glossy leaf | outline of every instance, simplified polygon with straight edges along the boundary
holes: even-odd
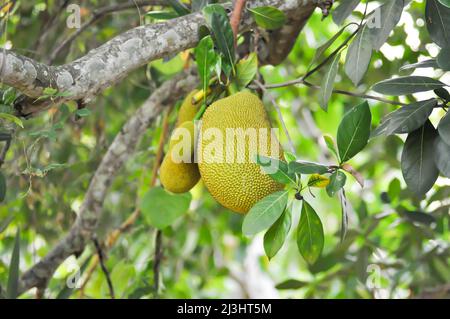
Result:
[[[329,135],[325,134],[323,137],[327,147],[336,157],[337,158],[339,158],[336,144],[333,138]]]
[[[256,163],[261,166],[265,173],[272,177],[276,181],[282,184],[287,184],[291,183],[295,184],[296,182],[295,174],[289,172],[288,165],[286,162],[277,159],[266,157],[258,154]]]
[[[436,130],[428,120],[424,126],[409,134],[404,146],[401,159],[401,165],[403,176],[408,187],[411,190],[419,196],[426,194],[432,187],[438,176],[438,170],[435,164],[435,142],[437,135]]]
[[[450,47],[450,8],[445,6],[437,0],[427,0],[425,13],[426,17],[426,23],[428,31],[432,40],[442,48],[446,47]]]
[[[448,8],[450,8],[450,0],[438,0],[440,3]]]
[[[371,117],[371,113],[367,102],[363,102],[363,103],[351,109],[343,118],[339,126],[337,136],[337,142],[341,164],[350,159],[362,150],[366,145],[370,135]]]
[[[288,191],[279,191],[268,195],[254,205],[247,214],[244,219],[242,227],[242,231],[246,236],[254,235],[272,226],[278,219],[281,216],[287,205],[288,197]]]
[[[370,30],[365,24],[359,31],[349,46],[347,53],[345,64],[345,72],[352,81],[355,86],[358,86],[368,69],[370,62],[372,54],[372,47]]]
[[[438,65],[441,69],[446,71],[450,71],[450,44],[449,47],[442,48],[438,55],[436,59]]]
[[[202,85],[203,92],[206,92],[209,82],[212,70],[215,66],[216,58],[216,54],[214,50],[214,44],[211,36],[206,36],[200,41],[195,50],[195,54],[199,76],[200,76],[200,81]]]
[[[239,90],[244,89],[255,77],[257,73],[258,69],[258,61],[257,56],[253,51],[248,57],[239,61],[236,65],[236,80]]]
[[[299,223],[297,231],[297,245],[300,252],[304,259],[310,264],[314,264],[321,254],[324,244],[324,236],[323,227],[321,221],[319,217],[315,211],[307,201],[303,201],[301,214]]]
[[[266,255],[270,259],[274,257],[283,245],[290,229],[291,225],[291,213],[287,208],[278,219],[269,229],[264,236],[264,247]]]
[[[441,138],[444,141],[449,145],[450,145],[450,113],[447,113],[441,120],[438,125],[438,131]]]
[[[446,177],[450,178],[450,145],[446,144],[443,139],[439,137],[436,142],[436,151],[435,162],[437,167],[442,175]]]
[[[437,68],[439,67],[435,59],[429,59],[417,63],[404,65],[400,69],[400,71],[412,69],[425,68]]]
[[[380,26],[371,28],[373,48],[378,51],[381,47],[387,40],[390,34],[400,20],[403,11],[404,5],[404,0],[390,0],[375,10],[380,10]]]
[[[234,68],[235,57],[234,40],[234,35],[229,21],[228,16],[220,13],[214,12],[211,17],[211,28],[214,37],[215,43],[219,50],[223,55],[225,59],[231,66],[233,73],[235,73]]]
[[[308,180],[307,186],[309,187],[324,188],[328,186],[330,182],[330,179],[322,175],[318,174],[312,174]]]
[[[382,94],[395,96],[412,94],[414,93],[433,90],[439,88],[444,87],[445,84],[437,80],[428,77],[422,76],[405,76],[407,77],[402,77],[385,80],[378,83],[374,85],[372,89],[377,92]]]
[[[323,165],[311,162],[301,161],[295,161],[297,162],[293,162],[289,163],[289,172],[293,173],[308,174],[324,174],[328,172],[328,167]]]
[[[293,279],[289,279],[276,285],[275,288],[281,290],[295,289],[299,289],[304,287],[308,285],[310,283],[303,281],[301,281]]]
[[[178,218],[188,211],[191,198],[191,193],[177,194],[173,194],[168,192],[161,187],[154,187],[145,194],[141,202],[140,207],[142,213],[147,223],[159,229],[163,229],[170,225]]]
[[[332,197],[340,190],[345,186],[346,180],[347,179],[345,174],[341,171],[335,171],[330,177],[330,182],[326,189],[327,192],[330,197]]]
[[[286,21],[286,17],[284,13],[278,9],[274,7],[268,6],[261,7],[257,7],[248,9],[252,14],[254,18],[257,25],[265,29],[272,30],[279,29],[284,25]]]

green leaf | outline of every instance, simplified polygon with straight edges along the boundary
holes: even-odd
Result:
[[[4,201],[6,194],[7,188],[6,179],[2,172],[0,170],[0,203]]]
[[[268,195],[254,205],[247,214],[244,219],[242,227],[242,232],[248,236],[257,234],[257,233],[270,227],[274,224],[281,215],[285,209],[287,205],[288,197],[288,191],[279,191]]]
[[[342,28],[331,38],[324,43],[324,44],[319,47],[318,47],[310,64],[311,65],[312,65],[320,59],[328,48],[334,43],[345,30],[350,24],[348,24]]]
[[[307,201],[303,201],[301,215],[297,231],[297,245],[300,252],[304,259],[310,264],[314,264],[321,254],[324,244],[324,236],[323,227],[321,221],[319,217],[315,211]]]
[[[258,26],[269,30],[273,30],[281,28],[286,22],[286,17],[284,13],[278,9],[274,7],[270,6],[262,6],[264,7],[248,8],[248,9],[252,14]]]
[[[178,0],[168,0],[169,3],[175,11],[179,16],[183,16],[189,14],[190,12],[190,11],[183,3]]]
[[[146,15],[154,19],[161,20],[168,20],[173,19],[179,17],[179,16],[176,12],[170,11],[152,11],[147,13],[146,14]]]
[[[200,41],[195,50],[195,54],[197,65],[199,75],[202,86],[203,91],[206,93],[209,82],[211,74],[216,63],[216,54],[214,50],[214,44],[211,36],[206,36]]]
[[[335,141],[334,140],[330,135],[326,134],[323,137],[328,149],[337,157],[335,158],[339,158],[337,150]]]
[[[439,89],[435,89],[434,92],[435,94],[447,102],[450,102],[450,93],[444,88],[437,88]]]
[[[358,86],[361,81],[366,73],[369,66],[372,54],[372,46],[371,39],[370,30],[365,24],[358,32],[356,36],[349,46],[346,57],[345,66],[345,72],[350,79],[351,79],[355,86]]]
[[[440,173],[446,177],[450,178],[450,145],[446,144],[442,138],[438,137],[436,143],[436,150],[435,161],[436,165],[440,172]]]
[[[292,162],[296,160],[296,158],[295,154],[292,153],[288,151],[284,151],[284,157],[288,163]]]
[[[338,25],[342,24],[345,19],[349,16],[358,5],[360,2],[360,0],[342,0],[337,8],[333,10],[332,15],[333,21]]]
[[[257,72],[258,68],[258,62],[256,53],[251,52],[248,57],[239,61],[236,65],[236,79],[239,91],[246,88],[249,83],[253,80]]]
[[[311,174],[324,174],[328,172],[328,167],[323,165],[311,162],[301,161],[296,161],[298,162],[293,162],[289,163],[288,167],[290,173]]]
[[[438,131],[441,138],[444,141],[449,145],[450,145],[450,113],[447,113],[441,120],[438,125]]]
[[[446,71],[450,71],[450,46],[448,47],[442,48],[438,55],[436,59],[438,65],[441,69]]]
[[[344,172],[337,170],[339,171],[334,172],[330,177],[330,182],[327,187],[326,189],[327,193],[330,197],[332,197],[340,190],[345,186],[346,180],[347,179],[345,173],[342,173]]]
[[[435,142],[437,135],[436,130],[428,120],[424,125],[424,126],[409,134],[404,146],[401,159],[401,167],[404,179],[409,189],[420,196],[425,195],[430,190],[437,178],[439,173],[435,163]]]
[[[12,105],[16,98],[16,92],[14,88],[7,88],[3,93],[2,100],[4,104],[8,105]]]
[[[405,76],[407,77],[402,77],[385,80],[378,83],[374,85],[372,89],[377,92],[382,94],[399,96],[400,95],[405,95],[419,92],[428,91],[443,87],[446,85],[438,80],[423,76]]]
[[[440,3],[448,8],[450,8],[450,0],[438,0]]]
[[[379,50],[381,47],[387,40],[390,34],[400,20],[403,11],[404,5],[404,0],[390,0],[375,10],[380,10],[380,27],[375,27],[371,28],[372,38],[372,45],[375,50]]]
[[[223,6],[218,4],[211,4],[206,6],[201,10],[206,21],[208,26],[211,27],[212,23],[212,15],[213,13],[217,13],[221,15],[227,16],[227,13]]]
[[[284,244],[286,238],[291,226],[291,213],[287,208],[278,219],[269,229],[264,236],[264,247],[266,255],[270,259],[274,257]]]
[[[234,75],[235,73],[235,68],[234,64],[235,60],[234,35],[227,15],[215,12],[213,12],[211,16],[211,29],[213,33],[214,40],[217,47],[231,67]]]
[[[11,257],[9,267],[9,271],[7,287],[6,294],[7,299],[16,299],[18,296],[19,276],[20,254],[20,229],[17,230],[14,242],[14,246]]]
[[[339,62],[341,56],[339,52],[333,59],[322,80],[319,99],[320,106],[326,111],[328,110],[328,102],[332,94],[335,80],[338,72],[339,66]]]
[[[43,95],[51,96],[55,95],[58,91],[57,89],[49,87],[48,87],[43,90]]]
[[[173,194],[168,192],[161,187],[154,187],[145,194],[140,204],[140,208],[145,219],[146,219],[147,223],[159,229],[163,229],[169,226],[178,218],[188,211],[190,203],[192,197],[190,193],[178,194]]]
[[[286,162],[277,159],[266,157],[261,155],[257,155],[256,159],[256,163],[261,166],[265,173],[269,175],[273,179],[278,182],[282,184],[287,184],[291,183],[296,184],[295,174],[289,172],[288,165]]]
[[[6,230],[6,229],[13,220],[14,219],[14,215],[12,213],[5,218],[0,224],[0,234]]]
[[[383,134],[387,135],[411,133],[422,126],[428,118],[437,104],[437,99],[428,99],[430,100],[421,101],[417,102],[404,106],[397,110],[387,115],[383,122],[383,126],[382,129],[379,129],[376,134]]]
[[[307,282],[297,280],[293,279],[289,279],[276,285],[275,288],[280,290],[299,289],[300,289],[310,284]]]
[[[210,0],[192,0],[192,11],[195,12],[201,11],[204,7],[208,5],[209,1]]]
[[[429,33],[432,40],[442,48],[445,47],[450,47],[450,8],[445,6],[437,0],[426,0],[426,8],[425,12],[427,28]]]
[[[361,104],[355,107],[348,112],[347,113],[342,120],[339,126],[337,136],[337,142],[340,158],[340,162],[343,163],[349,160],[363,149],[366,145],[370,136],[371,118],[371,114],[367,100]]]
[[[310,187],[324,188],[328,186],[330,182],[330,179],[326,177],[319,174],[312,174],[308,180],[307,186]]]
[[[438,68],[438,66],[436,60],[432,59],[428,59],[417,63],[404,65],[400,69],[400,71],[412,69],[423,68]]]
[[[22,128],[24,128],[22,120],[15,116],[10,114],[4,113],[0,113],[0,118],[2,118],[9,121],[14,123]]]
[[[75,112],[76,115],[80,117],[85,117],[89,116],[92,112],[90,109],[86,108],[80,108],[82,109],[77,109]]]

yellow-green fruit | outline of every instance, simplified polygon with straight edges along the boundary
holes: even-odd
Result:
[[[221,205],[239,213],[246,213],[258,201],[271,193],[282,189],[283,185],[276,182],[268,175],[262,173],[259,165],[254,162],[256,154],[274,157],[282,158],[282,151],[278,141],[270,132],[270,123],[262,102],[257,96],[248,92],[241,92],[217,101],[208,107],[202,118],[201,137],[198,150],[199,168],[202,179],[211,194]],[[257,142],[249,138],[240,139],[245,146],[244,153],[242,146],[238,147],[239,143],[239,133],[230,139],[226,133],[233,131],[237,134],[239,128],[246,133],[254,129],[257,133]],[[210,152],[220,137],[216,134],[210,135],[215,131],[221,133],[223,142],[221,147],[216,148],[217,152]],[[255,145],[265,144],[266,149],[260,147],[255,150]],[[220,162],[220,153],[222,153],[222,161]],[[261,138],[260,131],[265,138]],[[274,148],[278,148],[278,154]],[[272,143],[276,147],[271,147]]]
[[[193,160],[195,140],[194,139],[194,124],[191,120],[183,123],[180,127],[176,128],[173,133],[169,143],[169,150],[162,163],[160,169],[160,180],[165,189],[174,193],[183,193],[188,191],[196,185],[200,178],[198,166]]]
[[[193,98],[198,91],[199,90],[194,90],[186,96],[180,108],[178,113],[178,117],[176,125],[176,127],[180,126],[183,123],[187,121],[192,121],[199,110],[199,105],[197,104],[193,104],[192,102]]]

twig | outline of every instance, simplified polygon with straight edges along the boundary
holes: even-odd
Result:
[[[294,154],[296,154],[295,147],[282,116],[281,110],[275,99],[270,92],[267,91],[264,85],[260,82],[256,80],[252,81],[264,92],[271,101],[273,105],[277,112],[280,121],[284,132],[288,140],[291,151]]]
[[[101,8],[94,11],[90,19],[83,23],[80,28],[79,28],[67,38],[58,45],[53,51],[50,55],[49,62],[51,65],[58,56],[61,51],[68,46],[83,32],[90,26],[98,21],[108,14],[120,11],[136,8],[137,7],[138,11],[140,7],[151,5],[164,5],[164,1],[152,0],[148,1],[131,1],[130,3],[126,3],[111,5],[106,6]],[[140,19],[141,19],[140,11],[139,13]]]
[[[242,13],[245,6],[245,4],[247,0],[236,0],[234,6],[232,14],[230,20],[231,27],[233,31],[234,37],[234,42],[236,46],[236,44],[239,29],[239,25],[241,20]]]
[[[106,278],[111,298],[115,300],[115,295],[113,286],[108,269],[104,263],[104,257],[103,252],[96,236],[94,235],[92,239],[94,243],[97,253],[101,268]]]
[[[161,230],[157,230],[155,238],[155,251],[153,269],[154,289],[156,294],[158,294],[159,286],[159,280],[160,266],[163,255],[162,242],[162,232]]]

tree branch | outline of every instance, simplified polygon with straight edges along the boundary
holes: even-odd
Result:
[[[20,282],[20,292],[22,293],[31,288],[45,286],[59,265],[70,255],[82,252],[86,244],[91,238],[95,230],[102,211],[102,206],[109,187],[117,174],[135,148],[140,138],[155,118],[160,114],[162,109],[172,103],[178,98],[195,88],[197,76],[192,73],[192,68],[177,75],[172,79],[161,85],[134,114],[126,123],[114,140],[103,158],[92,179],[74,224],[69,232],[46,256],[23,275]]]
[[[86,104],[92,101],[96,95],[125,77],[128,73],[153,60],[168,56],[193,47],[198,43],[198,30],[205,22],[201,13],[193,13],[186,16],[160,23],[142,26],[134,28],[121,34],[76,60],[61,66],[50,66],[20,55],[12,51],[3,50],[0,54],[0,65],[4,65],[0,72],[0,80],[5,84],[18,89],[28,97],[18,101],[15,106],[19,116],[28,117],[45,109],[51,105],[57,105],[70,100],[81,100]],[[289,19],[294,19],[301,10],[312,11],[319,0],[253,0],[248,2],[248,7],[273,6],[283,11]],[[64,92],[65,96],[47,100],[36,101],[46,87],[51,87],[60,92]],[[254,21],[248,13],[241,19],[240,30],[244,31],[254,26]],[[302,17],[304,24],[309,17],[309,15]]]

